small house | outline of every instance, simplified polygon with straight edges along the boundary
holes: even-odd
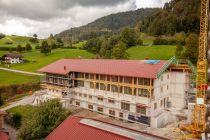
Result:
[[[7,54],[3,55],[1,59],[4,63],[11,64],[23,63],[23,58],[22,60],[23,56],[20,54],[15,53],[13,54]]]

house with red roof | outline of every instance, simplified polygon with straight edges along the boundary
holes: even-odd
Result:
[[[121,60],[99,59],[61,59],[40,69],[39,71],[46,74],[45,80],[42,84],[50,95],[63,99],[68,99],[65,104],[77,106],[122,120],[148,125],[152,127],[162,127],[172,120],[170,112],[166,111],[169,108],[183,109],[186,105],[185,99],[190,91],[190,75],[192,74],[192,70],[187,63],[177,63],[175,56],[169,60]]]

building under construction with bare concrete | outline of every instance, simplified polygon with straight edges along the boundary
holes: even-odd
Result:
[[[193,71],[188,63],[179,63],[174,57],[169,60],[114,60],[92,59],[63,59],[53,63],[39,70],[41,72],[46,74],[45,80],[43,84],[48,93],[58,97],[59,98],[66,98],[66,104],[77,106],[122,120],[145,124],[155,128],[165,126],[172,118],[169,109],[174,108],[180,110],[186,107],[187,105],[186,99],[190,92],[191,78]]]

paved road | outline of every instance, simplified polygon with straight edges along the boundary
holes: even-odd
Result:
[[[21,105],[29,105],[30,103],[30,106],[33,102],[35,97],[35,95],[32,95],[24,97],[20,100],[15,102],[9,103],[11,104],[5,107],[0,109],[0,110],[5,111],[11,108]]]
[[[0,67],[0,70],[8,71],[13,72],[24,74],[32,75],[43,76],[45,75],[43,74],[31,72],[29,72],[18,70],[12,69]]]

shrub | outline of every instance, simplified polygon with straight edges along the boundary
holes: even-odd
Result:
[[[15,128],[19,128],[21,125],[22,115],[19,113],[14,113],[12,116],[12,120]]]
[[[35,49],[41,49],[41,46],[37,45],[36,47],[35,45]]]

